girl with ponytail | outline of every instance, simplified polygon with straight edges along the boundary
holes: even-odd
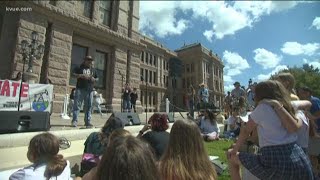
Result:
[[[70,165],[69,161],[65,160],[61,154],[58,154],[59,150],[59,141],[57,137],[52,134],[48,133],[43,133],[35,136],[31,139],[29,145],[27,155],[28,160],[34,164],[17,171],[10,176],[9,180],[27,180],[36,179],[51,180],[55,179],[56,180],[66,180],[70,179],[71,174]]]

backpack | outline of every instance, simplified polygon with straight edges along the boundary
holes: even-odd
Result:
[[[104,150],[104,146],[101,143],[98,132],[92,132],[86,140],[84,144],[85,146],[84,151],[81,162],[80,175],[81,177],[88,172],[93,168],[96,167],[100,160],[100,156],[102,155]]]

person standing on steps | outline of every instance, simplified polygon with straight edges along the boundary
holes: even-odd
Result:
[[[77,83],[75,93],[74,99],[73,114],[73,118],[71,124],[73,127],[77,127],[79,113],[82,106],[82,102],[84,102],[84,114],[85,112],[84,120],[86,128],[91,128],[93,125],[90,123],[91,119],[91,113],[93,97],[93,91],[94,83],[98,80],[97,75],[95,69],[93,69],[93,58],[90,56],[86,56],[83,62],[80,66],[75,68],[73,74],[77,79]]]

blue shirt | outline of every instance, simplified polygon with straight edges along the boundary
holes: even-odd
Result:
[[[311,114],[313,114],[317,112],[318,111],[320,111],[320,99],[316,97],[312,96],[311,97],[310,102],[311,100],[312,105],[310,109]],[[317,131],[320,132],[320,119],[319,117],[316,121],[317,127],[318,127]]]
[[[209,98],[209,92],[207,88],[201,88],[200,90],[199,88],[198,95],[200,99],[201,101],[202,99],[202,101],[207,103]]]

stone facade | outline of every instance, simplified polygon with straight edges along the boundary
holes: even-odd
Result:
[[[194,44],[186,45],[180,49],[176,50],[178,57],[182,60],[184,65],[183,69],[182,84],[182,88],[186,93],[186,89],[192,85],[195,89],[197,93],[199,84],[204,83],[207,85],[210,94],[209,99],[211,102],[215,102],[215,105],[222,108],[224,97],[223,68],[224,66],[220,58],[210,50],[203,46],[199,42]]]
[[[98,89],[106,100],[107,108],[112,111],[120,111],[121,105],[121,91],[124,83],[129,82],[131,86],[138,89],[139,98],[137,104],[139,112],[146,111],[164,111],[165,98],[173,98],[173,90],[170,82],[168,62],[171,57],[179,57],[185,63],[193,60],[184,56],[183,52],[191,52],[192,48],[186,49],[182,51],[174,52],[166,48],[162,45],[147,37],[140,35],[139,30],[139,1],[128,1],[1,1],[0,6],[0,52],[2,56],[0,63],[0,75],[2,79],[15,77],[16,73],[23,70],[23,62],[19,44],[23,40],[31,41],[31,32],[36,31],[39,35],[39,43],[45,45],[45,51],[40,60],[34,61],[33,72],[40,84],[47,75],[54,86],[54,112],[61,112],[64,98],[74,86],[71,70],[73,65],[82,60],[76,48],[85,51],[85,55],[90,55],[95,58],[98,53],[105,55],[104,69],[104,86]],[[217,96],[223,92],[222,70],[223,66],[221,62],[204,51],[199,51],[200,55],[194,59],[208,59],[214,67],[219,67],[218,77],[211,73],[212,88]],[[32,8],[32,11],[19,11],[11,12],[6,10],[7,7],[25,7]],[[198,67],[196,84],[203,81],[200,65]],[[183,107],[183,96],[178,93],[176,103],[179,107]],[[177,80],[179,88],[174,92],[184,92],[182,78]],[[217,89],[213,89],[215,80],[222,85]],[[147,79],[141,82],[141,74]],[[149,76],[144,76],[147,71]],[[146,80],[149,81],[146,87]]]

